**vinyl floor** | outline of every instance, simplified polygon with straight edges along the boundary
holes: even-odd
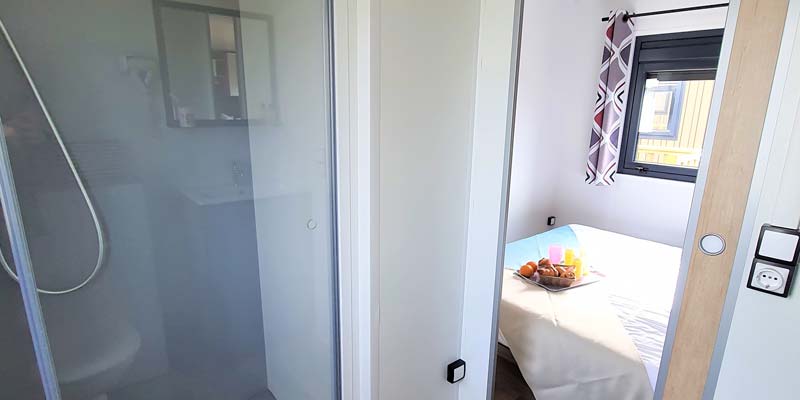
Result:
[[[502,345],[498,345],[498,349],[497,362],[495,372],[495,383],[493,400],[536,400],[530,388],[524,379],[510,351]]]

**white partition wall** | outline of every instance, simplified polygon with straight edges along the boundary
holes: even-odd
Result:
[[[497,310],[497,295],[500,291],[500,262],[505,244],[508,183],[510,179],[512,134],[514,117],[514,103],[517,92],[516,84],[521,16],[524,2],[515,0],[490,0],[482,2],[477,66],[476,97],[473,134],[470,202],[468,225],[461,349],[461,357],[468,363],[469,371],[459,388],[461,400],[483,400],[491,396],[494,371],[495,347],[497,340],[497,327],[493,318]]]

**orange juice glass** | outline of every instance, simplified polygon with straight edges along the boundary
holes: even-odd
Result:
[[[575,251],[571,248],[567,248],[564,253],[564,264],[567,265],[574,265],[575,255]]]

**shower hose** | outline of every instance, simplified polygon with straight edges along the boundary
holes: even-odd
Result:
[[[89,284],[96,276],[100,270],[105,258],[105,241],[98,215],[72,159],[54,122],[30,74],[2,20],[0,20],[0,29],[8,45],[15,57],[50,127],[84,200],[92,220],[96,234],[96,238],[98,245],[97,258],[93,269],[80,283],[67,289],[57,290],[48,290],[36,287],[38,293],[50,295],[62,295],[77,291]],[[5,256],[0,248],[0,263],[8,275],[19,284],[19,277],[10,266]]]

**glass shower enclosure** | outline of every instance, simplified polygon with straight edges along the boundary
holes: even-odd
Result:
[[[0,144],[3,219],[0,234],[0,399],[129,400],[217,399],[265,400],[339,399],[339,387],[333,155],[330,0],[38,0],[5,0],[0,3],[0,117],[3,140]]]

